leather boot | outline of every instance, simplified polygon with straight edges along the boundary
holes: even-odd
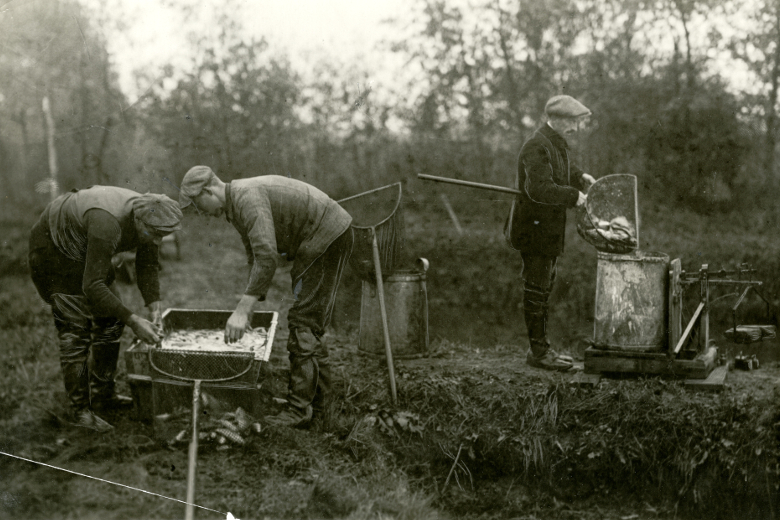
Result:
[[[322,430],[329,431],[332,417],[332,383],[331,368],[327,359],[319,359],[318,364],[319,372],[317,389],[315,397],[312,403],[314,415],[319,421]]]
[[[89,408],[90,404],[89,395],[88,357],[89,339],[84,334],[73,331],[59,330],[60,361],[65,389],[73,411],[77,412]]]
[[[96,409],[111,410],[132,407],[133,403],[132,398],[115,392],[115,377],[120,347],[119,339],[124,328],[123,324],[117,320],[112,319],[108,320],[97,320],[97,329],[92,344],[92,369],[89,375],[90,396],[92,407]]]
[[[528,332],[530,347],[526,360],[528,365],[546,370],[567,371],[573,367],[573,359],[569,356],[559,354],[554,350],[550,348],[550,344],[546,335],[547,313],[545,308],[535,312],[526,308],[525,311],[525,319]]]
[[[287,408],[275,416],[267,416],[264,421],[270,425],[298,427],[307,425],[311,420],[313,412],[312,403],[316,395],[318,383],[319,370],[318,361],[314,356],[316,354],[319,341],[308,328],[295,328],[290,330],[290,334],[287,347],[289,352],[290,368],[290,374],[288,386]]]

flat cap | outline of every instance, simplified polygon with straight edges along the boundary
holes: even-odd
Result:
[[[135,217],[162,234],[168,234],[181,228],[180,222],[182,217],[182,213],[176,202],[165,195],[160,194],[146,193],[133,200],[133,213]]]
[[[559,117],[569,117],[574,118],[582,116],[590,115],[591,111],[581,103],[569,95],[558,95],[550,98],[547,102],[545,108],[545,112],[548,117],[552,116]]]
[[[215,175],[211,168],[203,165],[191,167],[184,177],[181,183],[179,195],[179,204],[180,208],[184,208],[192,203],[192,199],[200,194],[204,186],[208,184],[211,179]]]

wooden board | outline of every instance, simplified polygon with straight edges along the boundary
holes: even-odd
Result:
[[[674,348],[681,337],[682,331],[682,288],[680,284],[681,262],[678,257],[670,262],[669,281],[669,312],[668,317],[669,321],[668,326],[668,348]]]
[[[670,359],[665,352],[657,353],[652,353],[610,350],[601,350],[591,347],[585,350],[585,372],[590,374],[599,373],[626,373],[666,375],[676,377],[694,379],[705,379],[714,368],[717,352],[717,348],[711,348],[705,353],[691,360]]]
[[[687,379],[684,383],[685,387],[693,390],[712,391],[719,391],[723,389],[725,385],[725,381],[728,374],[728,365],[722,365],[713,369],[707,378],[703,379]]]

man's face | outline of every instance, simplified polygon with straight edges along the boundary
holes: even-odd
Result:
[[[159,247],[161,245],[163,237],[169,233],[161,233],[157,230],[145,224],[142,220],[136,219],[135,223],[139,241],[144,244],[153,244]]]
[[[222,204],[217,196],[208,188],[204,188],[201,193],[192,199],[195,206],[201,212],[214,217],[219,217],[224,212]]]
[[[584,115],[583,117],[573,118],[562,118],[558,121],[559,133],[565,137],[570,137],[574,135],[586,126],[588,117]]]

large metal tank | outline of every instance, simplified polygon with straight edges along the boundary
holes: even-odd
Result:
[[[643,352],[657,352],[666,348],[667,338],[667,315],[668,299],[667,295],[669,260],[668,255],[656,252],[636,251],[630,254],[614,254],[598,252],[598,262],[595,306],[594,347],[601,349]]]
[[[399,271],[386,277],[383,283],[389,335],[394,359],[406,359],[426,356],[429,352],[428,321],[428,307],[425,270],[418,271]],[[360,325],[358,349],[363,353],[379,357],[385,357],[383,328],[376,284],[363,280],[362,291]]]

